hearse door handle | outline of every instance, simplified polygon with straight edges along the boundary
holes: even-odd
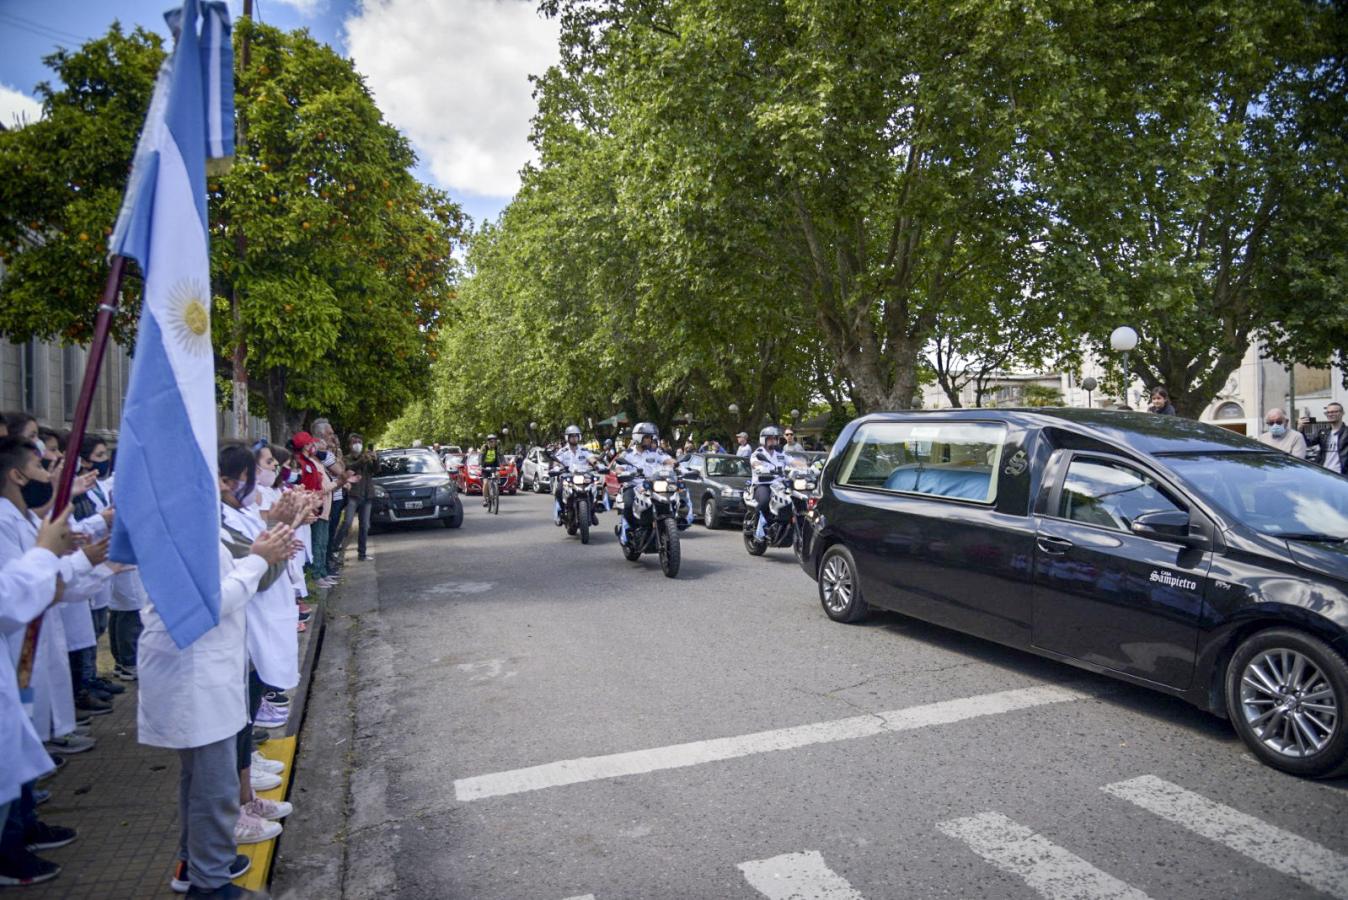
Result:
[[[1074,546],[1073,542],[1062,538],[1041,536],[1037,539],[1037,543],[1040,550],[1049,555],[1063,555]]]

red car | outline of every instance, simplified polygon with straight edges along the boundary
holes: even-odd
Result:
[[[461,492],[467,494],[482,494],[482,486],[480,458],[479,453],[470,453],[454,475],[455,480]],[[505,456],[498,470],[498,476],[501,480],[501,493],[512,495],[518,492],[518,470],[514,456]]]

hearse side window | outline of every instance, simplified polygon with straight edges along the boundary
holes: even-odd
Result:
[[[1157,511],[1183,510],[1148,477],[1132,467],[1094,459],[1078,458],[1071,462],[1063,487],[1059,507],[1059,517],[1129,532],[1133,521],[1141,513]]]
[[[997,470],[1007,432],[1005,425],[973,422],[890,422],[866,424],[858,430],[846,452],[837,482],[842,485],[957,498],[990,503],[995,500]]]

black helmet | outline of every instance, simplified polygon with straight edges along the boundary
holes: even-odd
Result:
[[[658,428],[654,423],[648,422],[639,422],[633,427],[632,434],[632,439],[634,443],[639,443],[644,436],[650,436],[654,440],[658,440],[659,434]]]
[[[776,438],[780,444],[782,432],[778,427],[771,425],[767,425],[761,429],[759,436],[760,445],[764,444],[768,437]]]

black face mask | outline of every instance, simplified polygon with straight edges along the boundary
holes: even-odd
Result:
[[[31,479],[21,487],[22,498],[29,509],[39,508],[47,504],[53,496],[54,488],[51,482],[41,482]]]
[[[96,471],[100,480],[107,478],[110,472],[111,460],[105,460],[100,462],[91,462],[90,465],[93,470]]]

